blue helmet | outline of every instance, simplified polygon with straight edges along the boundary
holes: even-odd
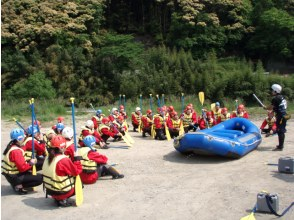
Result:
[[[19,128],[15,128],[17,129],[13,129],[10,133],[10,137],[13,141],[14,140],[20,141],[25,138],[25,135],[23,130]]]
[[[96,115],[98,115],[102,114],[102,110],[100,109],[99,108],[96,112]]]
[[[220,106],[220,103],[218,102],[215,103],[216,106]]]
[[[58,123],[56,126],[57,131],[61,132],[64,128],[65,127],[63,123]]]
[[[96,142],[96,140],[94,136],[90,135],[86,136],[83,140],[83,143],[88,147],[92,147]]]
[[[27,129],[27,133],[30,135],[35,134],[38,132],[38,128],[37,125],[32,126],[31,124]]]

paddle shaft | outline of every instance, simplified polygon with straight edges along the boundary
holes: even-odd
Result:
[[[262,107],[266,107],[265,106],[258,97],[254,94],[253,95],[254,97],[259,103]]]

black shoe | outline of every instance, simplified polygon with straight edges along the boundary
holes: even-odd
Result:
[[[271,151],[283,151],[283,148],[281,148],[278,146]]]
[[[142,137],[146,137],[146,136],[145,132],[142,132]]]
[[[14,191],[20,195],[24,195],[27,194],[27,191],[22,188],[16,188],[15,186]]]
[[[76,205],[73,203],[75,202],[72,202],[67,199],[63,200],[55,200],[58,207],[68,207]]]
[[[110,148],[106,145],[105,144],[102,148],[101,146],[101,149],[108,149]]]
[[[122,174],[116,174],[118,175],[114,175],[113,174],[112,179],[119,179],[124,178],[124,175]]]

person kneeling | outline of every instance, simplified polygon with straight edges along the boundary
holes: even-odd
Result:
[[[106,176],[112,176],[113,179],[117,179],[125,177],[124,176],[124,175],[119,173],[117,170],[107,164],[108,158],[104,155],[98,153],[93,147],[95,144],[95,137],[94,137],[90,135],[83,139],[83,142],[85,146],[79,147],[79,155],[81,155],[83,159],[82,158],[81,164],[82,162],[83,171],[80,175],[81,179],[84,184],[91,184],[95,183],[98,179],[99,177]]]

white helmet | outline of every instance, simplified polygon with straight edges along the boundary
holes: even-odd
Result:
[[[136,107],[135,109],[136,113],[137,111],[141,111],[141,108],[140,107]]]
[[[118,111],[118,109],[116,108],[112,108],[112,113],[115,113],[113,112]]]
[[[271,89],[277,93],[281,93],[282,89],[282,87],[278,84],[273,84],[271,87]]]
[[[71,139],[73,136],[73,129],[70,127],[65,127],[62,131],[62,135],[64,138]]]
[[[92,120],[87,120],[86,122],[86,126],[89,128],[93,128],[94,126],[94,124]]]

